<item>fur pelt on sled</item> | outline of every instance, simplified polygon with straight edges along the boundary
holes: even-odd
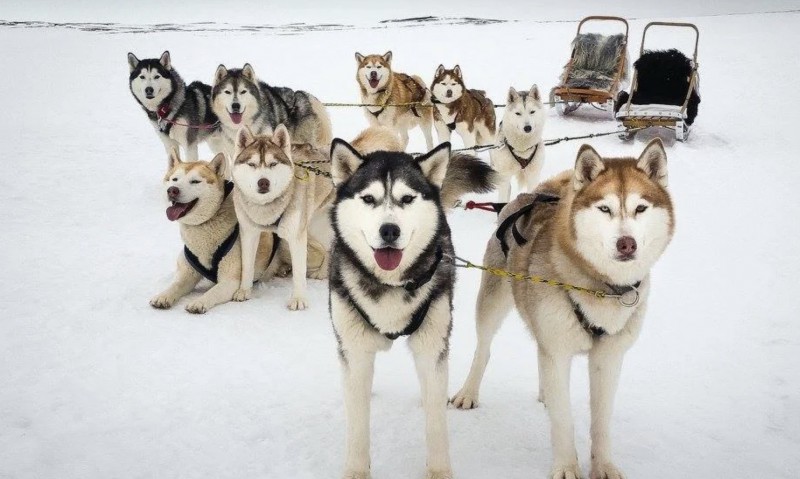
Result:
[[[637,73],[636,88],[631,103],[639,105],[655,104],[676,105],[683,105],[686,98],[693,66],[692,61],[681,52],[675,49],[668,50],[645,51],[642,55],[634,64]],[[700,101],[699,88],[696,82],[688,102],[686,113],[687,117],[686,123],[692,125],[697,115]],[[617,111],[628,101],[628,92],[620,92],[617,102]]]
[[[623,73],[619,83],[626,81],[628,74],[628,67],[627,54],[624,35],[620,34],[608,36],[594,33],[577,34],[572,43],[573,53],[571,69],[567,64],[561,76],[561,85],[572,88],[582,88],[606,90],[611,88],[619,66],[619,60],[623,62]],[[620,88],[618,83],[615,88]],[[613,90],[612,95],[617,93]],[[568,73],[569,77],[565,78]]]

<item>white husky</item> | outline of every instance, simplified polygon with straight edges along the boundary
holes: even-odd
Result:
[[[511,195],[511,179],[515,178],[520,190],[524,192],[532,192],[538,183],[544,161],[545,149],[542,136],[546,115],[537,85],[533,85],[529,92],[519,92],[511,87],[508,94],[506,109],[498,130],[496,144],[502,147],[490,152],[491,164],[501,177],[498,187],[499,202],[508,202]]]

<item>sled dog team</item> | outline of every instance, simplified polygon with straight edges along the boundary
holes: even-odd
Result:
[[[649,272],[672,238],[676,219],[667,186],[667,156],[660,139],[650,142],[638,158],[605,158],[587,144],[579,149],[574,168],[538,185],[544,154],[542,135],[545,114],[537,86],[525,91],[510,89],[502,122],[495,128],[494,106],[483,91],[466,89],[461,68],[438,67],[429,88],[420,78],[392,70],[392,55],[357,55],[356,77],[369,127],[350,142],[333,138],[331,123],[323,103],[307,92],[272,86],[258,79],[251,64],[237,70],[218,66],[211,86],[198,82],[185,85],[166,51],[159,59],[141,59],[129,53],[130,89],[163,141],[170,161],[164,180],[168,220],[178,222],[184,245],[173,284],[150,301],[154,308],[170,308],[205,278],[214,285],[185,308],[202,314],[220,303],[250,299],[254,282],[290,273],[294,284],[287,308],[298,311],[307,308],[306,277],[330,279],[329,307],[343,373],[347,425],[345,479],[370,478],[370,400],[376,352],[389,349],[397,338],[407,335],[421,385],[427,445],[427,478],[452,478],[446,422],[449,338],[452,325],[455,253],[445,213],[461,195],[499,189],[500,201],[510,201],[510,179],[515,178],[523,192],[502,209],[482,263],[489,268],[541,276],[606,294],[594,294],[527,281],[512,281],[484,271],[476,306],[477,347],[467,381],[449,402],[461,410],[476,407],[493,338],[506,314],[515,306],[538,344],[539,396],[550,416],[554,479],[580,479],[569,396],[570,364],[575,354],[589,355],[591,410],[591,479],[623,478],[610,453],[610,417],[623,357],[640,332],[650,287]],[[449,139],[455,130],[467,146],[492,143],[503,146],[491,152],[491,167],[472,155],[452,154]],[[425,136],[429,152],[417,157],[405,153],[409,130],[419,127]],[[211,161],[198,161],[198,143],[205,141],[216,154]],[[435,127],[441,144],[434,146],[430,128]],[[298,165],[313,165],[315,173]]]

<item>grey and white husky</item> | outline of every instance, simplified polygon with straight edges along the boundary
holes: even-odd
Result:
[[[496,144],[500,147],[490,152],[491,164],[501,177],[498,185],[499,201],[508,203],[511,196],[512,179],[516,180],[520,192],[532,192],[538,183],[545,157],[545,146],[542,137],[546,114],[537,85],[533,85],[529,91],[517,91],[513,87],[509,89],[505,111],[497,133]]]
[[[243,127],[247,127],[254,135],[271,134],[282,123],[287,129],[294,143],[306,143],[325,152],[329,149],[332,138],[332,129],[329,116],[324,106],[316,97],[305,91],[269,85],[256,77],[253,67],[246,63],[242,69],[228,69],[223,65],[219,65],[215,73],[212,94],[212,108],[220,121],[228,155],[234,157],[236,133]]]
[[[209,145],[214,152],[220,151],[214,140],[217,127],[217,118],[211,108],[211,86],[198,81],[193,82],[187,86],[172,65],[169,51],[165,51],[158,59],[139,59],[132,53],[127,53],[130,70],[129,87],[134,97],[144,110],[163,143],[168,154],[179,146],[184,148],[187,161],[198,161],[198,144],[203,141],[209,141]]]
[[[446,421],[448,370],[448,346],[451,327],[451,311],[455,276],[452,264],[446,260],[453,256],[453,247],[441,197],[442,188],[448,190],[451,199],[467,192],[485,192],[493,187],[494,171],[475,157],[460,155],[450,158],[450,143],[444,143],[416,159],[407,154],[378,151],[363,156],[343,140],[335,139],[331,149],[331,172],[337,189],[331,215],[334,232],[330,274],[330,310],[343,371],[347,429],[347,452],[344,478],[365,479],[369,477],[370,400],[376,351],[389,349],[396,338],[406,335],[415,360],[420,380],[426,419],[428,479],[452,478]]]

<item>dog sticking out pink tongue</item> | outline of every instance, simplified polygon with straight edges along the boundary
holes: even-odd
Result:
[[[242,114],[240,113],[230,113],[229,115],[232,121],[236,124],[240,124],[242,120]]]
[[[187,203],[174,203],[166,209],[166,213],[167,217],[170,221],[175,221],[181,218],[187,214],[192,208],[196,204],[197,200],[196,199],[191,202]]]
[[[374,256],[375,260],[381,269],[388,271],[396,269],[400,263],[402,258],[402,250],[393,248],[389,248],[388,247],[374,250]]]

